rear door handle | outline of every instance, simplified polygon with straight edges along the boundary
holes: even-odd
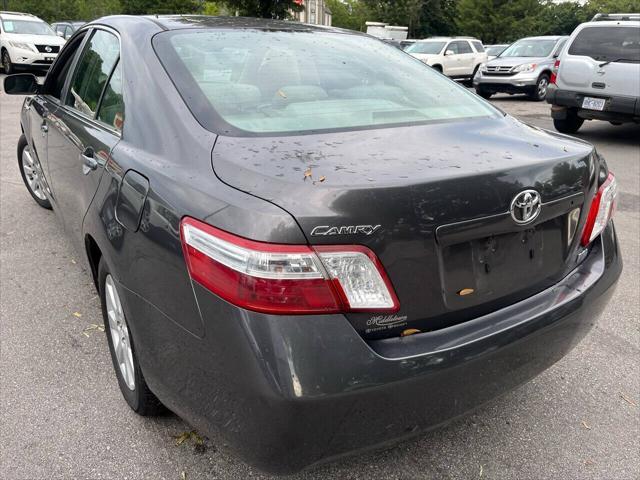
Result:
[[[94,158],[94,151],[91,147],[87,147],[81,154],[81,156],[83,163],[83,173],[86,175],[92,171],[97,169],[98,165],[98,161]]]

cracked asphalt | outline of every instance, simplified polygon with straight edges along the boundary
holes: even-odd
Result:
[[[105,336],[97,326],[102,324],[99,302],[88,273],[81,270],[78,256],[64,234],[53,213],[36,206],[21,182],[15,151],[20,131],[18,115],[22,99],[0,93],[0,479],[218,479],[269,478],[238,460],[219,436],[206,439],[203,448],[190,439],[177,446],[175,437],[192,428],[174,415],[151,419],[136,417],[121,397],[111,365]],[[587,122],[578,136],[595,144],[617,176],[621,189],[616,225],[626,265],[614,298],[592,332],[573,352],[533,381],[496,400],[467,417],[389,449],[351,456],[289,478],[301,479],[339,478],[344,479],[640,479],[640,298],[638,281],[640,244],[640,125],[613,126],[603,122]],[[492,101],[508,112],[539,127],[552,128],[548,104],[530,102],[520,97],[497,96]]]

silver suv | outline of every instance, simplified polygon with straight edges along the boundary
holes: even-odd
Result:
[[[564,36],[541,36],[520,39],[507,48],[494,59],[481,66],[473,80],[473,84],[478,94],[484,98],[489,98],[495,93],[502,92],[511,94],[520,93],[526,93],[532,100],[540,101],[545,99],[554,64],[555,58],[561,50],[568,37]]]
[[[547,99],[552,105],[551,113],[556,130],[565,133],[576,133],[585,120],[605,120],[615,124],[630,122],[640,123],[640,14],[635,14],[598,14],[592,20],[577,27],[568,41],[566,47],[556,62],[554,75]]]

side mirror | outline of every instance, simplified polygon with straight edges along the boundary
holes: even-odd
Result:
[[[37,78],[32,74],[24,73],[22,74],[16,74],[5,77],[4,82],[4,93],[11,95],[30,95],[39,93],[40,86],[37,81]]]
[[[59,31],[56,32],[57,36],[62,37],[64,37],[64,33]]]
[[[445,56],[450,56],[455,54],[456,53],[452,50],[446,50],[445,52]]]

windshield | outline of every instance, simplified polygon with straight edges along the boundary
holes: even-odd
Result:
[[[507,45],[494,45],[496,46],[491,46],[485,47],[487,54],[491,56],[497,56],[506,49]]]
[[[445,46],[445,42],[417,42],[412,45],[406,48],[406,52],[410,53],[423,54],[439,54]]]
[[[45,35],[55,35],[55,34],[48,24],[42,21],[20,20],[8,20],[3,19],[2,22],[4,31],[7,33],[20,34]]]
[[[571,46],[568,53],[571,55],[580,55],[589,56],[598,61],[617,62],[631,62],[636,63],[640,62],[640,27],[589,27],[583,29],[576,37]]]
[[[506,49],[500,56],[503,57],[546,57],[551,54],[556,44],[557,40],[541,39],[524,39],[516,42]]]
[[[200,122],[215,130],[221,128],[220,120],[242,131],[256,133],[292,132],[369,127],[380,125],[415,123],[495,115],[496,111],[463,88],[398,49],[366,36],[323,32],[238,30],[215,29],[196,32],[175,31],[155,36],[154,45],[168,73]],[[202,107],[207,103],[212,111]]]

